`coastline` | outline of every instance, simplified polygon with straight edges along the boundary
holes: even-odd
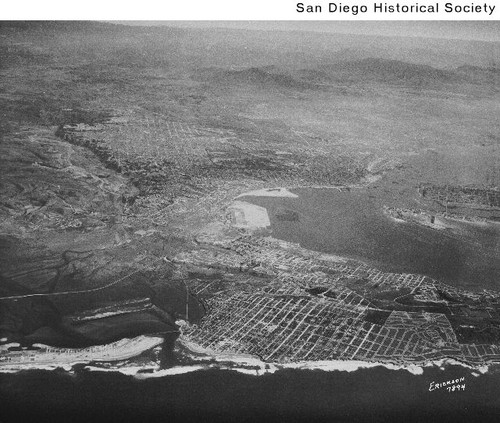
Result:
[[[396,363],[376,361],[348,360],[336,360],[302,361],[283,363],[264,362],[258,357],[250,354],[228,353],[222,353],[204,348],[185,338],[181,335],[176,342],[176,352],[189,359],[190,364],[174,366],[162,369],[158,364],[145,366],[121,364],[117,364],[116,367],[101,367],[92,363],[111,363],[103,359],[69,361],[65,363],[50,364],[33,362],[9,366],[0,366],[0,373],[15,373],[32,370],[53,371],[61,369],[69,373],[74,373],[74,366],[83,365],[82,369],[86,371],[118,373],[140,380],[172,376],[200,371],[213,370],[229,370],[252,376],[263,376],[286,370],[302,370],[332,372],[355,372],[362,369],[370,369],[382,367],[388,370],[399,371],[403,370],[415,376],[423,375],[425,369],[435,368],[444,371],[451,366],[459,366],[470,371],[475,377],[489,373],[494,368],[499,368],[494,364],[487,364],[475,366],[450,358],[445,358],[422,363]],[[126,357],[118,361],[126,361]],[[148,349],[153,349],[156,345]]]
[[[219,353],[202,347],[186,339],[181,335],[176,342],[180,348],[187,350],[190,359],[194,361],[209,363],[207,368],[216,368],[229,369],[248,374],[252,374],[256,376],[274,373],[281,370],[319,370],[329,372],[335,371],[344,372],[353,372],[362,369],[373,368],[381,366],[389,370],[404,370],[414,375],[422,375],[425,368],[429,368],[434,367],[443,370],[450,366],[460,366],[470,370],[478,374],[486,374],[493,366],[492,364],[476,366],[469,365],[457,360],[450,358],[429,361],[424,363],[403,363],[405,364],[387,362],[354,360],[332,360],[310,361],[302,361],[287,363],[266,363],[256,356],[245,354]]]
[[[135,356],[160,344],[160,342],[131,355],[122,355],[117,358],[103,358],[67,360],[56,364],[38,363],[21,363],[10,366],[0,362],[0,373],[13,373],[26,370],[53,370],[60,368],[70,372],[75,365],[84,365],[84,369],[91,371],[116,372],[142,379],[175,375],[210,369],[224,369],[257,376],[274,373],[278,371],[290,369],[297,370],[312,370],[348,372],[353,372],[361,369],[374,368],[380,366],[390,370],[404,370],[414,375],[422,375],[425,368],[436,367],[443,370],[448,366],[460,366],[483,375],[497,363],[492,363],[480,365],[472,365],[450,358],[445,358],[435,361],[408,363],[353,360],[309,361],[302,361],[286,363],[263,362],[259,357],[248,354],[224,353],[206,349],[181,336],[175,343],[187,352],[187,357],[196,364],[175,366],[163,370],[158,366],[137,366],[101,367],[93,366],[91,362],[100,362],[107,363],[124,360]],[[299,198],[286,188],[271,188],[252,191],[238,195],[226,209],[241,212],[241,222],[232,222],[231,226],[247,230],[251,233],[253,229],[268,227],[268,217],[262,215],[261,211],[266,209],[236,199],[247,196],[263,196]],[[322,258],[331,261],[346,261],[345,257],[328,254],[316,253]],[[331,186],[320,188],[336,189],[342,192],[342,187]],[[35,347],[46,348],[53,348],[36,343]],[[107,346],[132,340],[123,339]],[[278,243],[289,244],[286,242],[270,237]],[[397,221],[397,217],[388,216]],[[307,251],[316,254],[312,249]],[[144,336],[137,338],[148,338]]]

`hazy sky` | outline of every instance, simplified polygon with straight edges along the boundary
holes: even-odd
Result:
[[[137,25],[163,25],[196,28],[237,28],[263,30],[290,30],[361,34],[371,34],[393,36],[409,36],[491,41],[500,41],[500,21],[158,21],[124,22],[119,22]]]

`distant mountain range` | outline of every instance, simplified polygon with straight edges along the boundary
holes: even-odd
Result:
[[[375,58],[366,58],[359,60],[339,61],[331,64],[318,66],[313,68],[293,69],[286,69],[273,66],[253,67],[227,70],[213,67],[203,69],[196,73],[196,77],[203,81],[231,87],[240,86],[251,86],[264,89],[282,89],[297,90],[316,89],[331,86],[358,83],[364,84],[375,83],[413,87],[440,87],[463,83],[483,83],[487,81],[497,86],[500,81],[500,68],[465,65],[452,69],[441,69],[430,66],[405,62],[398,60]]]
[[[200,67],[246,68],[274,65],[278,67],[311,68],[338,62],[356,62],[371,59],[397,60],[414,64],[431,66],[438,69],[449,69],[464,66],[495,67],[500,56],[500,43],[494,42],[436,39],[429,38],[374,36],[293,31],[268,31],[232,29],[198,29],[144,26],[131,26],[98,22],[4,22],[0,23],[1,45],[11,38],[24,34],[32,40],[34,35],[45,46],[53,45],[63,54],[65,46],[77,46],[84,53],[87,45],[93,41],[98,42],[105,34],[107,39],[106,45],[116,48],[127,48],[128,54],[123,60],[138,60],[156,61],[162,65]],[[369,61],[359,63],[359,66],[377,64]],[[104,45],[101,54],[107,54]],[[71,41],[82,41],[75,44]],[[392,64],[394,68],[400,65]]]

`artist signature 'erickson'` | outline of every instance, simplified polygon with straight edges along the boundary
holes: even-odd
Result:
[[[455,379],[437,383],[433,381],[430,383],[429,387],[429,391],[434,391],[439,389],[444,388],[448,390],[448,392],[458,391],[462,390],[463,392],[465,389],[465,377],[461,377],[456,379]]]

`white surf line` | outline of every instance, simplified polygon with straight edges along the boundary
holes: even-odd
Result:
[[[38,293],[21,295],[13,296],[8,296],[0,297],[0,301],[5,300],[19,299],[36,297],[59,296],[97,292],[115,285],[131,276],[144,270],[145,269],[138,269],[125,276],[121,278],[106,285],[99,287],[86,290],[65,291],[52,293]],[[164,259],[164,256],[153,261],[154,264],[159,261]],[[149,270],[153,270],[152,269],[149,265]]]

